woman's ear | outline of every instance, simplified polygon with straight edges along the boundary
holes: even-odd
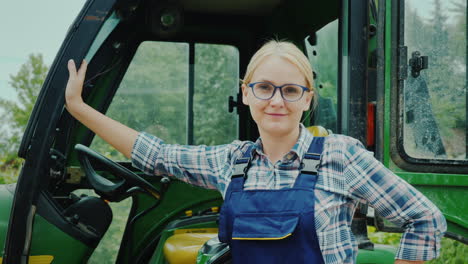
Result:
[[[242,101],[244,105],[249,105],[247,98],[247,97],[249,90],[246,86],[244,82],[241,86],[242,92]]]
[[[306,111],[310,109],[312,101],[313,101],[314,96],[315,96],[313,91],[307,91],[309,92],[305,92],[305,99],[306,99],[303,111]]]

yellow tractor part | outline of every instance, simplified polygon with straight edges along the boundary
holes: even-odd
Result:
[[[39,255],[37,256],[29,256],[29,264],[49,264],[53,262],[54,257],[50,255]],[[4,259],[0,257],[0,264],[3,260]]]

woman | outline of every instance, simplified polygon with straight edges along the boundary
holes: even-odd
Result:
[[[437,208],[419,192],[383,166],[357,140],[341,135],[332,135],[321,141],[310,134],[300,122],[302,113],[310,108],[315,99],[311,67],[305,55],[293,44],[281,41],[269,41],[250,60],[242,86],[243,103],[249,106],[252,117],[258,126],[260,137],[256,142],[238,141],[219,146],[183,146],[166,144],[159,138],[133,130],[99,113],[84,103],[81,97],[82,86],[87,66],[85,61],[77,73],[73,60],[68,65],[70,76],[66,90],[66,107],[73,116],[114,147],[132,160],[133,165],[149,174],[166,174],[198,186],[219,190],[225,199],[220,218],[220,240],[231,244],[234,263],[355,263],[357,254],[357,245],[350,228],[353,215],[358,202],[367,203],[383,216],[406,229],[396,256],[396,263],[422,263],[439,255],[440,240],[446,229],[445,219]],[[319,160],[318,173],[308,165],[314,159]]]

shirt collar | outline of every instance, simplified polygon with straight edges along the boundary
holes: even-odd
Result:
[[[302,159],[302,158],[307,151],[313,139],[313,136],[305,126],[301,123],[300,124],[300,134],[298,140],[289,153],[294,154],[295,154]],[[256,152],[256,154],[265,156],[265,155],[263,151],[263,145],[260,137],[259,137],[254,144],[254,145],[252,149],[252,158]],[[289,159],[293,158],[294,156],[295,155],[290,155]]]

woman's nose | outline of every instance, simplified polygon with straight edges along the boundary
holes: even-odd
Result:
[[[278,88],[275,92],[275,93],[271,99],[270,100],[270,104],[275,105],[280,105],[284,104],[283,97],[282,99],[281,93],[279,89]]]

